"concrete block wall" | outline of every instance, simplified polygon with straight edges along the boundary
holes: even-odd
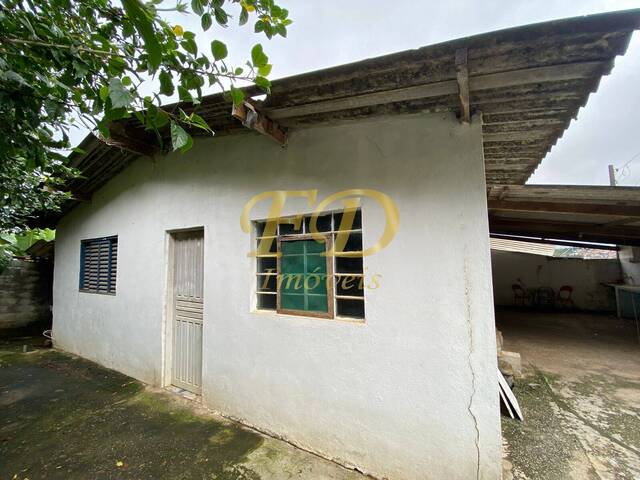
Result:
[[[0,275],[0,335],[11,330],[34,326],[40,324],[44,326],[50,323],[51,313],[52,267],[48,262],[30,261],[14,258]]]

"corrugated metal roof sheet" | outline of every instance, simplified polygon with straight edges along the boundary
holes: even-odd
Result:
[[[540,255],[553,257],[556,247],[553,245],[513,240],[490,238],[490,248],[494,250],[514,252]]]
[[[490,230],[492,234],[515,235],[553,239],[561,239],[585,242],[597,242],[622,245],[640,245],[640,187],[581,186],[575,185],[511,185],[488,188],[488,203]]]

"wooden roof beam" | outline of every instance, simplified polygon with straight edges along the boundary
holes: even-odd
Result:
[[[463,123],[470,124],[470,103],[469,82],[468,59],[468,48],[462,48],[455,51],[455,56],[456,72],[458,88],[458,93],[460,105],[460,121]]]
[[[286,107],[267,108],[265,111],[271,119],[280,119],[366,107],[377,105],[459,94],[458,79],[430,83],[357,95],[350,95],[349,91],[345,90],[342,97]],[[596,61],[590,62],[572,63],[539,67],[474,76],[470,73],[469,80],[469,91],[471,92],[544,82],[564,81],[574,79],[591,79],[609,66],[609,62]]]
[[[273,120],[262,113],[258,112],[253,105],[245,101],[238,105],[233,104],[232,111],[232,116],[241,121],[244,126],[254,130],[270,138],[279,144],[284,147],[286,143],[287,138],[285,129],[283,128]]]
[[[134,137],[123,123],[118,123],[112,122],[109,126],[110,138],[99,137],[101,141],[110,146],[112,146],[143,156],[152,157],[160,151],[153,138],[149,135],[141,135],[140,132],[136,132]]]
[[[634,205],[605,204],[601,203],[558,202],[538,201],[529,201],[491,200],[488,201],[488,208],[491,210],[533,212],[564,213],[578,214],[605,215],[628,217],[640,217],[640,206]]]

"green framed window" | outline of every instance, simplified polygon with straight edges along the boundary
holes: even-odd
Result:
[[[303,236],[286,236],[278,239],[279,262],[278,291],[278,312],[283,313],[299,313],[314,316],[333,317],[333,304],[330,272],[332,268],[330,255],[331,249],[331,239],[328,235],[321,238],[314,238]]]
[[[359,209],[320,213],[315,219],[309,214],[281,218],[268,225],[266,220],[253,221],[256,253],[256,309],[300,316],[363,321],[365,317],[365,279],[362,253],[363,247],[363,230],[362,213]]]

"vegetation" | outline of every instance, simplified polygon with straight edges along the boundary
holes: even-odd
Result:
[[[270,38],[276,35],[286,36],[290,21],[287,10],[276,5],[273,0],[192,0],[189,6],[181,1],[168,7],[160,0],[143,3],[139,0],[4,0],[0,5],[0,161],[0,230],[14,229],[25,224],[34,212],[55,209],[72,194],[64,190],[65,181],[77,174],[68,164],[69,129],[80,124],[105,139],[110,136],[110,123],[125,119],[135,119],[155,135],[161,147],[186,152],[193,144],[188,128],[196,128],[213,134],[204,119],[196,113],[204,89],[211,87],[230,87],[230,97],[236,104],[242,102],[243,94],[236,81],[250,81],[269,92],[271,64],[261,45],[257,43],[250,52],[250,58],[242,67],[227,64],[228,47],[215,36],[215,31],[237,21],[238,25],[253,25],[253,31]],[[197,16],[210,49],[199,51],[195,33],[163,19],[169,10]],[[194,113],[163,109],[162,102],[174,94],[196,106]],[[172,145],[163,147],[159,129],[170,128]]]
[[[52,241],[55,239],[55,231],[50,229],[34,229],[21,232],[20,234],[13,233],[0,233],[0,273],[5,269],[12,257],[17,256],[22,256],[26,255],[26,250],[39,240]]]

